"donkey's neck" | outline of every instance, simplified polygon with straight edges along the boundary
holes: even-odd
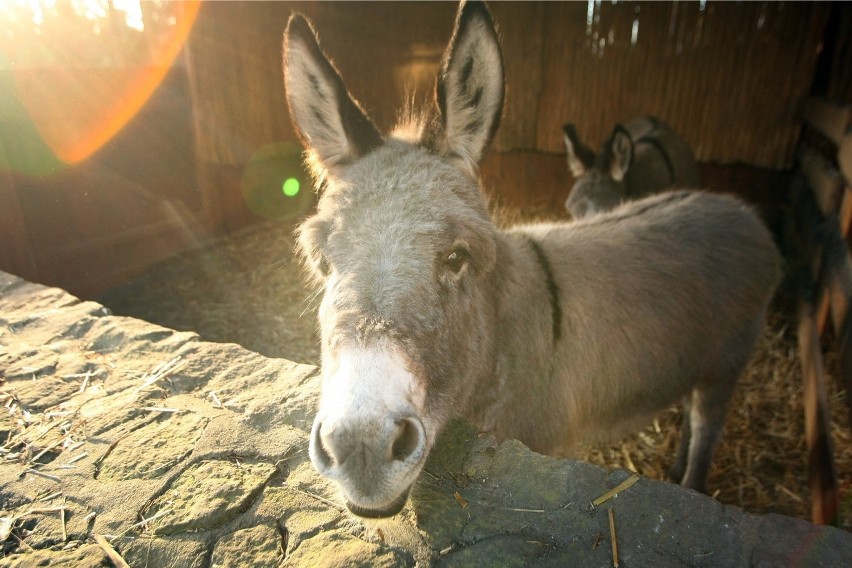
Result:
[[[541,405],[541,401],[547,400],[553,377],[554,354],[562,338],[562,311],[560,293],[557,288],[547,255],[538,242],[521,233],[498,233],[497,238],[497,262],[492,278],[492,290],[497,316],[494,334],[495,360],[490,375],[481,379],[488,382],[479,392],[488,394],[478,395],[469,416],[476,424],[502,438],[510,428],[516,437],[519,431],[526,432],[527,436],[519,436],[532,446],[543,429],[536,412],[530,412],[531,405]],[[518,424],[521,419],[529,420],[529,424]]]

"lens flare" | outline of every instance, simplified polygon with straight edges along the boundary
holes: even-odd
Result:
[[[25,114],[20,121],[30,123],[41,139],[57,158],[66,164],[74,164],[89,157],[106,143],[132,119],[161,83],[183,46],[195,21],[201,1],[162,3],[163,9],[171,9],[174,19],[155,34],[135,18],[142,15],[128,10],[128,17],[133,16],[124,28],[106,33],[98,22],[85,24],[85,17],[73,12],[70,5],[58,4],[40,18],[42,23],[34,32],[31,22],[28,27],[19,26],[10,31],[16,39],[0,47],[0,58],[12,73],[12,105]],[[22,20],[7,16],[10,25]]]
[[[241,190],[245,204],[251,212],[261,217],[276,220],[294,219],[306,213],[313,203],[313,191],[302,191],[302,187],[309,187],[310,177],[302,162],[302,150],[299,145],[291,142],[277,142],[261,146],[256,149],[243,170],[241,180]]]
[[[300,182],[295,178],[289,178],[284,181],[282,188],[284,194],[289,197],[295,197],[299,193],[300,187]]]

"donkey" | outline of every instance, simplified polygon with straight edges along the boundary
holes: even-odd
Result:
[[[316,212],[298,228],[298,250],[325,292],[318,310],[321,340],[321,397],[309,441],[309,456],[317,471],[338,485],[349,511],[364,518],[394,516],[403,506],[440,431],[452,417],[461,416],[500,439],[517,438],[537,452],[566,456],[575,441],[643,420],[680,399],[686,399],[685,434],[673,476],[684,486],[702,490],[734,386],[764,325],[765,312],[779,275],[779,258],[771,236],[752,210],[733,197],[685,191],[656,195],[584,221],[527,225],[503,233],[491,221],[476,170],[497,128],[504,96],[502,55],[490,13],[482,2],[465,2],[458,9],[454,31],[438,74],[434,107],[383,136],[346,89],[340,75],[321,48],[311,24],[299,14],[290,17],[284,39],[284,72],[289,111],[321,193]]]
[[[564,140],[569,168],[576,181],[564,206],[575,220],[614,208],[623,201],[635,199],[673,188],[699,188],[700,182],[697,165],[689,145],[668,125],[653,117],[640,117],[629,122],[625,125],[617,124],[598,156],[580,142],[574,124],[564,124],[563,129]]]

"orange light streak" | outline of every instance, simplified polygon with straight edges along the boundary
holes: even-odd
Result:
[[[134,68],[95,68],[73,69],[58,67],[35,69],[18,69],[14,71],[15,83],[19,99],[26,109],[44,141],[61,160],[69,164],[80,162],[90,156],[105,144],[133,118],[160,84],[183,46],[191,30],[201,4],[200,0],[181,3],[183,9],[176,14],[176,24],[170,28],[169,37],[163,38],[153,47],[151,57],[152,64]]]

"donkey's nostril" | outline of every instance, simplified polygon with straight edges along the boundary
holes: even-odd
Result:
[[[325,468],[329,468],[333,466],[335,461],[332,454],[333,451],[330,446],[330,437],[333,433],[334,429],[332,425],[321,424],[314,427],[313,438],[311,441],[315,457],[319,463],[317,464]]]
[[[403,461],[415,453],[421,445],[423,437],[422,432],[413,419],[396,420],[396,426],[395,435],[391,449],[391,456],[393,460]]]

